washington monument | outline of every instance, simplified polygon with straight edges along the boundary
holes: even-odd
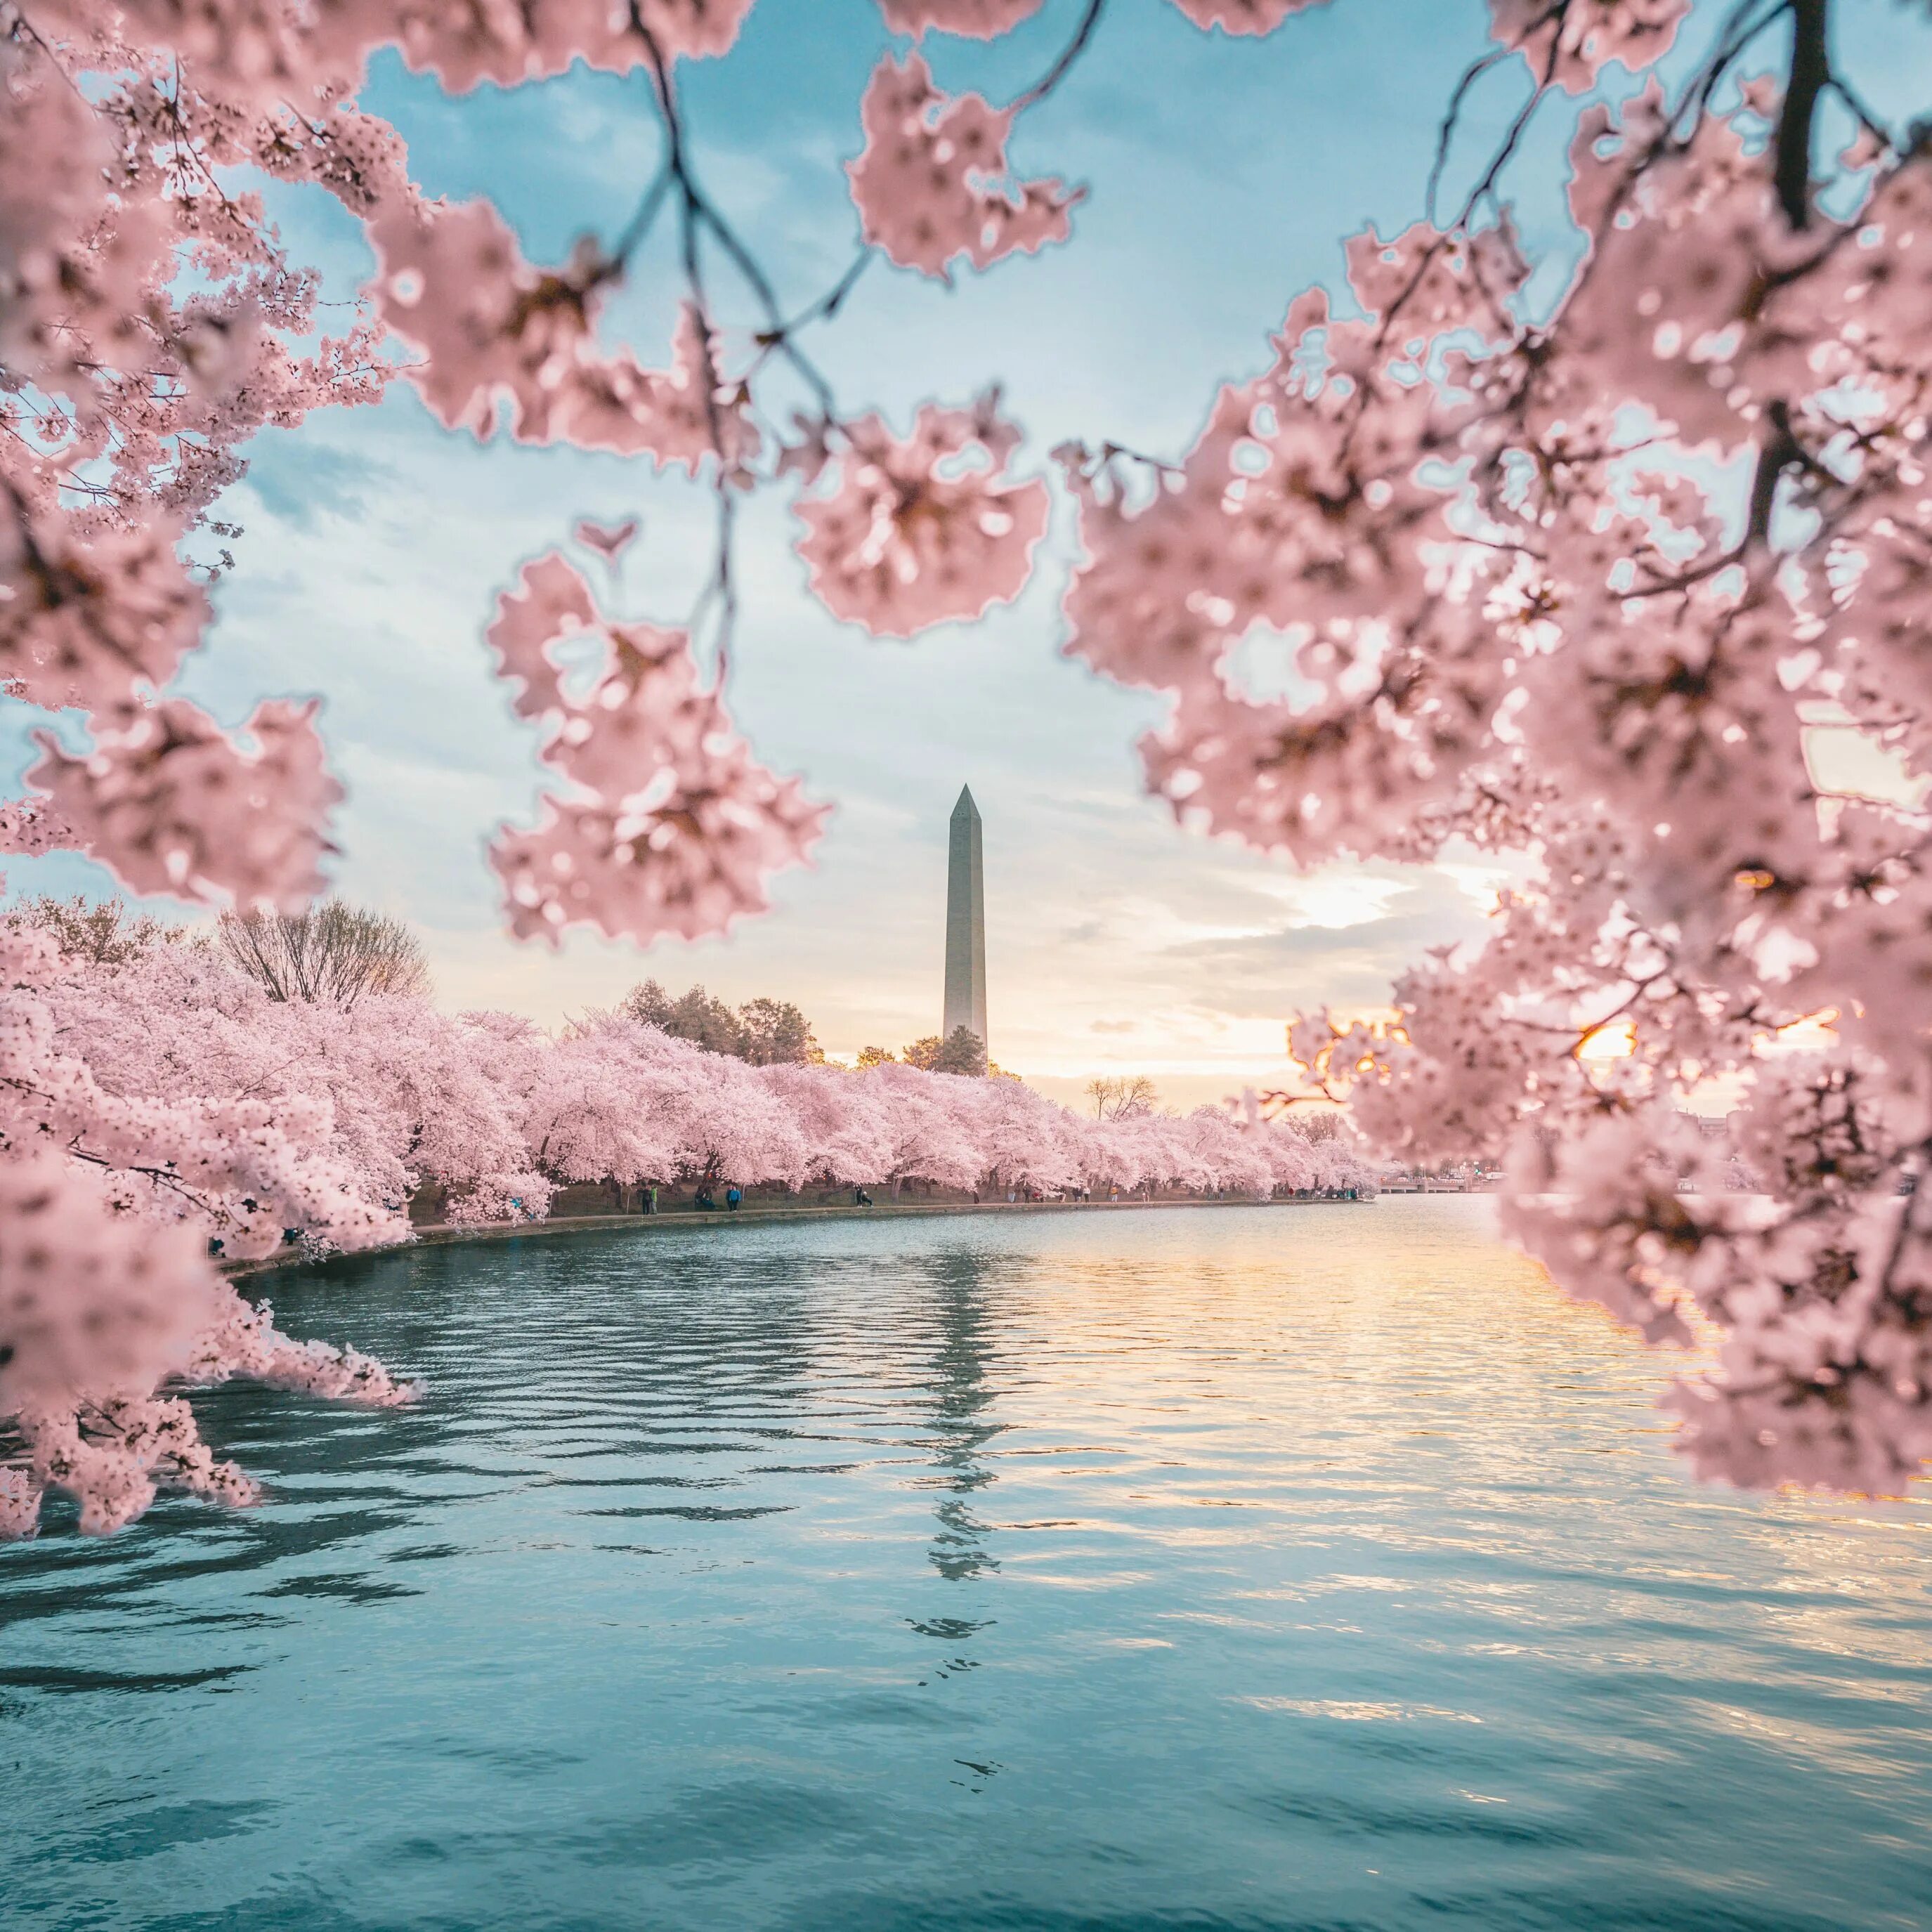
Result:
[[[981,820],[969,788],[963,786],[950,820],[943,1039],[963,1025],[976,1036],[983,1048],[987,1043],[984,914]]]

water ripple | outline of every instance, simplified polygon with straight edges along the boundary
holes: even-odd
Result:
[[[270,1482],[269,1504],[237,1517],[177,1500],[106,1544],[54,1533],[0,1554],[0,1757],[11,1803],[0,1858],[6,1932],[1924,1932],[1932,1889],[1932,1509],[1699,1490],[1681,1474],[1652,1405],[1666,1366],[1491,1243],[1481,1202],[1426,1198],[1354,1208],[712,1230],[388,1256],[275,1284],[284,1325],[366,1346],[430,1381],[420,1409],[370,1416],[231,1388],[200,1400],[210,1436]]]

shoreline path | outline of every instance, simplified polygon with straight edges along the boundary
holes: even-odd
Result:
[[[1076,1202],[1059,1201],[878,1204],[866,1208],[847,1204],[706,1210],[675,1209],[661,1213],[569,1216],[526,1222],[428,1223],[413,1229],[414,1239],[316,1257],[295,1251],[222,1264],[221,1272],[230,1280],[242,1280],[293,1268],[315,1268],[408,1251],[418,1246],[512,1240],[548,1239],[573,1234],[623,1231],[640,1234],[667,1234],[695,1227],[764,1226],[840,1219],[868,1220],[1023,1214],[1071,1214],[1169,1209],[1300,1207],[1365,1204],[1376,1197],[1312,1196],[1261,1201],[1252,1197]]]

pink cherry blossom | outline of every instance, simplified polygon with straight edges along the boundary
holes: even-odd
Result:
[[[44,800],[23,800],[0,806],[0,851],[36,855],[53,850],[71,848],[76,842],[74,829]]]
[[[1592,86],[1600,68],[1611,61],[1620,61],[1634,70],[1652,64],[1668,52],[1690,8],[1690,0],[1575,0],[1560,8],[1544,0],[1490,0],[1493,34],[1502,44],[1521,52],[1533,73],[1574,94]]]
[[[880,0],[887,26],[894,32],[921,37],[929,29],[953,35],[986,40],[997,38],[1040,10],[1043,0]]]
[[[811,587],[832,613],[880,634],[907,638],[937,622],[976,618],[993,604],[1018,596],[1030,572],[1033,552],[1046,530],[1050,500],[1040,480],[1010,481],[1005,468],[1018,433],[997,414],[998,396],[990,392],[970,410],[922,407],[909,439],[898,440],[876,415],[842,425],[844,450],[830,462],[831,486],[801,500],[797,513],[806,531],[796,547],[808,567]]]
[[[400,207],[380,213],[370,228],[380,265],[374,290],[388,326],[427,352],[410,373],[433,410],[447,425],[468,427],[487,440],[508,402],[510,434],[523,442],[566,442],[624,454],[650,454],[661,466],[679,464],[694,476],[704,457],[722,452],[725,467],[737,474],[758,448],[758,435],[739,401],[718,392],[702,322],[688,304],[681,312],[670,370],[653,374],[626,352],[600,355],[594,343],[595,316],[614,270],[593,248],[582,248],[564,270],[544,272],[525,263],[511,231],[490,203],[478,200],[453,208]]]
[[[272,700],[260,705],[245,727],[255,748],[242,750],[203,712],[184,699],[168,699],[154,705],[128,706],[112,728],[98,720],[91,753],[70,754],[49,734],[36,734],[44,756],[28,776],[72,830],[75,842],[111,868],[132,890],[206,899],[225,893],[242,902],[300,903],[320,889],[320,859],[329,850],[326,818],[344,793],[326,770],[314,700],[303,706]]]
[[[100,1184],[50,1150],[0,1166],[0,1198],[10,1236],[0,1260],[0,1331],[8,1344],[0,1369],[0,1413],[68,1402],[88,1395],[143,1393],[186,1366],[192,1342],[214,1320],[219,1306],[219,1282],[205,1259],[205,1243],[184,1223],[161,1229],[104,1215]]]
[[[602,70],[622,73],[651,64],[652,46],[664,59],[721,55],[730,48],[753,0],[638,0],[634,9],[610,5],[608,0],[534,0],[526,6],[484,5],[452,10],[435,0],[403,0],[383,37],[397,40],[410,65],[434,73],[452,91],[463,92],[487,81],[502,87],[562,74],[575,58]]]
[[[574,796],[545,796],[536,828],[500,832],[490,860],[504,885],[512,931],[554,941],[572,924],[648,941],[668,932],[691,938],[723,928],[736,915],[764,910],[766,875],[802,860],[820,829],[826,808],[808,802],[796,780],[778,778],[759,766],[732,728],[718,691],[702,684],[686,632],[602,620],[582,577],[554,552],[526,566],[518,590],[506,595],[488,637],[505,676],[520,681],[517,710],[550,726],[541,753],[546,764],[574,786]],[[550,647],[587,627],[598,632],[604,654],[594,682],[580,695],[566,692]]]
[[[1328,4],[1328,0],[1172,0],[1194,23],[1204,30],[1217,28],[1230,35],[1264,35],[1274,31],[1290,15],[1312,6]]]
[[[949,97],[934,88],[926,62],[916,52],[898,60],[888,55],[874,70],[861,105],[866,148],[848,170],[866,237],[896,264],[950,280],[952,266],[962,256],[981,270],[1015,250],[1030,253],[1069,237],[1071,209],[1084,191],[1066,189],[1057,178],[1010,183],[1006,149],[1013,111],[994,110],[978,94]]]
[[[50,507],[36,514],[17,500],[13,516],[0,513],[0,670],[22,697],[52,708],[116,703],[142,685],[158,688],[169,682],[209,620],[208,602],[176,554],[182,527],[171,519],[160,517],[130,530],[85,528],[70,514]]]
[[[187,1403],[156,1390],[173,1379],[213,1380],[238,1372],[368,1401],[400,1399],[404,1391],[383,1372],[317,1345],[290,1344],[216,1277],[206,1255],[212,1233],[237,1258],[272,1250],[293,1226],[325,1244],[355,1245],[395,1237],[403,1226],[396,1210],[358,1197],[351,1168],[327,1150],[329,1108],[304,1096],[275,1104],[250,1093],[226,1071],[208,1004],[169,997],[172,976],[85,970],[58,960],[46,934],[12,926],[0,929],[0,1200],[10,1238],[0,1258],[0,1407],[26,1447],[26,1467],[8,1478],[6,1513],[15,1534],[32,1529],[44,1490],[64,1488],[80,1498],[84,1529],[110,1530],[140,1514],[160,1486],[182,1487],[230,1503],[252,1500],[254,1485],[202,1444]],[[172,1053],[158,1082],[141,1072]]]

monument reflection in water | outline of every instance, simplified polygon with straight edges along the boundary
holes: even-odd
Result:
[[[692,1232],[418,1252],[278,1285],[284,1320],[351,1339],[430,1378],[421,1410],[368,1417],[225,1390],[206,1402],[212,1431],[272,1480],[271,1503],[238,1517],[178,1502],[104,1544],[64,1533],[0,1552],[0,1751],[10,1802],[0,1869],[7,1930],[661,1927],[857,1932],[1622,1928],[1856,1932],[1922,1923],[1932,1818],[1932,1511],[1700,1489],[1673,1462],[1652,1404],[1664,1365],[1490,1242],[1482,1199],[1432,1197],[1354,1208],[1211,1209]]]

